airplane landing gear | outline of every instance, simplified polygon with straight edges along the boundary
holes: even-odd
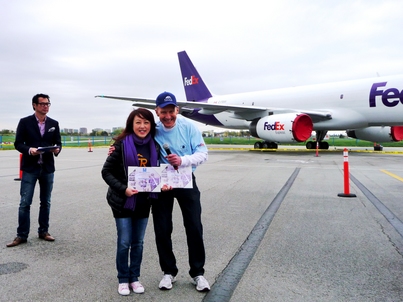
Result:
[[[277,144],[273,142],[269,142],[265,141],[263,142],[255,142],[254,147],[254,149],[278,149],[278,144]]]
[[[321,141],[320,143],[319,141],[319,149],[329,150],[329,146],[328,142]],[[309,149],[316,149],[316,142],[312,141],[308,141],[306,144],[306,148]]]
[[[261,149],[262,147],[262,143],[260,142],[255,142],[254,145],[254,149]]]
[[[315,141],[308,141],[306,144],[306,148],[309,149],[316,149],[316,143],[317,142],[319,142],[319,144],[318,148],[321,149],[328,150],[329,148],[329,143],[322,140],[325,138],[327,131],[323,131],[317,131],[316,134],[316,142],[313,142]]]

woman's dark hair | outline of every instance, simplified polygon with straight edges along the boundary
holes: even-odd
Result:
[[[127,135],[132,134],[134,133],[133,129],[133,125],[134,119],[137,116],[144,119],[149,121],[151,125],[150,132],[151,137],[154,138],[156,125],[152,112],[144,108],[140,108],[133,110],[130,114],[127,119],[125,128],[121,134],[114,138],[115,142],[118,142],[124,139]]]

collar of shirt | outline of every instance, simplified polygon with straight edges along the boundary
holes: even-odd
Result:
[[[47,118],[45,115],[45,118],[43,122],[40,121],[36,115],[35,116],[35,117],[38,123],[39,131],[40,129],[41,136],[43,136],[45,132],[45,126],[46,118]]]

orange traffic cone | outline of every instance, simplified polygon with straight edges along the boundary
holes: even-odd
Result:
[[[344,174],[344,193],[339,193],[338,196],[341,197],[356,197],[356,195],[352,193],[350,193],[349,176],[349,167],[348,156],[348,152],[347,148],[344,148],[343,154]]]
[[[19,178],[16,178],[13,180],[17,181],[21,181],[22,179],[22,173],[23,173],[21,169],[22,165],[22,153],[20,153],[19,160]]]
[[[89,148],[88,152],[94,152],[92,150],[92,146],[89,138],[88,143],[88,148]]]

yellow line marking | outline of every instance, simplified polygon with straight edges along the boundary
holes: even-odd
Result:
[[[403,178],[396,175],[392,173],[387,171],[388,170],[381,170],[381,172],[383,172],[388,175],[394,178],[403,182]]]

